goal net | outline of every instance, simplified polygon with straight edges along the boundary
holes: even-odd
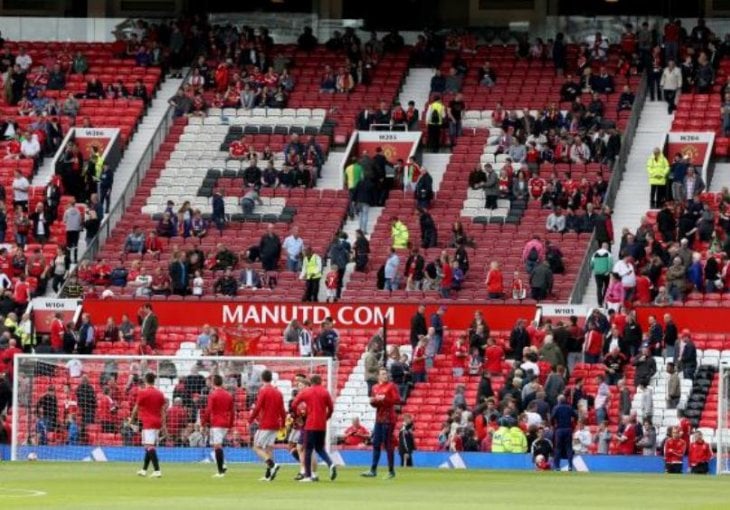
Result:
[[[717,418],[717,429],[715,434],[716,444],[716,448],[717,474],[730,474],[730,363],[721,363],[719,368]]]
[[[265,369],[272,372],[274,385],[282,391],[286,406],[297,392],[295,379],[299,374],[308,377],[318,374],[334,399],[336,386],[335,363],[329,358],[234,357],[19,355],[14,360],[11,460],[92,461],[140,461],[140,431],[137,423],[131,422],[131,414],[145,374],[151,372],[157,373],[156,385],[164,394],[168,402],[166,434],[161,438],[158,450],[162,462],[210,462],[214,455],[201,420],[214,374],[220,374],[224,380],[224,387],[234,396],[235,422],[226,439],[227,462],[253,462],[258,460],[250,446],[258,424],[250,422],[249,417],[261,386],[261,374]],[[288,429],[282,429],[277,439],[276,459],[281,462],[294,461],[288,452]]]

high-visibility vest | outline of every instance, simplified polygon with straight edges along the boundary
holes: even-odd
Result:
[[[492,447],[491,449],[492,453],[509,453],[511,450],[510,445],[509,428],[502,426],[493,432],[492,441]]]
[[[650,185],[665,185],[669,171],[669,163],[664,155],[660,155],[658,161],[652,154],[647,163],[647,170]]]
[[[317,254],[313,254],[310,258],[305,257],[303,260],[303,264],[304,276],[306,280],[315,279],[321,278],[322,274],[321,265],[321,259]]]
[[[517,426],[510,428],[509,433],[510,441],[511,453],[526,453],[527,449],[527,441],[524,432]]]
[[[391,233],[394,248],[399,249],[407,248],[409,239],[409,232],[406,226],[402,222],[398,221],[392,226]]]

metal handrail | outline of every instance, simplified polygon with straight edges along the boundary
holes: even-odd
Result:
[[[604,201],[606,205],[613,207],[620,184],[624,174],[629,152],[637,129],[641,111],[646,100],[647,77],[644,73],[635,95],[635,99],[632,107],[631,114],[627,128],[622,139],[622,144],[619,156],[615,162]],[[594,231],[588,244],[569,300],[570,304],[577,304],[582,302],[591,275],[590,266],[590,259],[597,246]]]
[[[174,110],[173,106],[168,106],[161,122],[157,127],[153,135],[144,150],[141,158],[129,179],[124,189],[108,214],[105,215],[97,234],[93,239],[87,242],[84,252],[80,255],[79,260],[93,260],[106,240],[111,237],[113,230],[122,217],[129,206],[152,163],[159,148],[166,138],[174,121]],[[189,68],[183,79],[183,84],[187,79],[190,71]],[[60,291],[62,293],[66,286],[65,281]]]

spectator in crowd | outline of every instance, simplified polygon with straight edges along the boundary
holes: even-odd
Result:
[[[439,94],[435,94],[432,101],[427,110],[426,115],[426,120],[428,131],[428,143],[432,152],[439,152],[441,143],[442,128],[444,124],[446,116],[446,109]]]
[[[274,224],[267,224],[267,232],[262,237],[259,244],[259,251],[263,269],[266,271],[275,271],[277,268],[281,253],[281,242],[278,236],[274,231]]]
[[[675,364],[672,362],[668,362],[666,366],[666,371],[669,375],[667,382],[667,391],[666,395],[667,407],[669,409],[676,409],[679,403],[681,396],[681,382],[678,374],[675,368]]]
[[[399,286],[398,277],[398,270],[400,263],[400,258],[397,253],[395,247],[390,247],[390,253],[384,265],[384,290],[391,292],[398,290]]]
[[[680,335],[680,341],[674,356],[674,361],[675,365],[682,372],[684,379],[693,379],[697,366],[697,350],[695,345],[691,338],[691,332],[687,329],[683,329]]]
[[[238,283],[233,275],[231,266],[225,269],[225,270],[223,275],[218,278],[214,284],[213,290],[217,294],[227,296],[237,296]]]
[[[409,243],[409,231],[407,226],[395,215],[391,220],[391,233],[392,247],[395,249],[404,249],[408,247]]]
[[[671,115],[676,108],[675,101],[677,92],[682,89],[682,72],[676,65],[674,60],[668,60],[667,67],[663,70],[660,81],[660,85],[662,89],[665,101],[667,102],[668,108],[668,114]]]
[[[552,213],[547,217],[546,222],[546,230],[549,232],[563,233],[566,229],[566,218],[563,212],[561,207],[556,207]]]
[[[652,377],[653,377],[656,372],[656,363],[653,357],[652,357],[648,346],[642,346],[640,354],[636,355],[632,361],[632,364],[635,368],[635,373],[634,382],[636,386],[648,386]]]
[[[531,298],[539,301],[545,299],[552,293],[553,279],[553,273],[547,260],[546,260],[536,266],[530,275]]]
[[[365,447],[370,439],[370,433],[360,422],[359,417],[353,417],[351,426],[346,429],[344,433],[343,442],[344,445],[350,447]]]
[[[487,287],[487,295],[489,299],[504,299],[504,289],[503,278],[499,263],[493,260],[490,264],[490,268],[487,274],[485,283]]]

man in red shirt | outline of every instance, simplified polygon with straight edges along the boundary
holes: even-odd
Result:
[[[707,474],[709,471],[709,462],[713,456],[712,451],[708,443],[703,440],[702,432],[699,431],[695,432],[694,440],[689,447],[689,454],[688,463],[692,474]]]
[[[0,352],[0,371],[3,371],[8,374],[8,379],[12,382],[14,370],[14,359],[16,355],[24,353],[21,349],[16,346],[16,339],[10,339],[7,348],[1,351]]]
[[[413,383],[426,382],[426,353],[427,337],[424,335],[419,335],[419,340],[413,352],[411,363],[411,372]]]
[[[394,429],[396,421],[395,405],[400,404],[400,397],[396,386],[389,379],[389,374],[387,368],[381,368],[378,375],[378,383],[372,389],[370,400],[370,405],[376,409],[376,419],[373,434],[373,453],[370,471],[362,473],[362,477],[375,477],[381,454],[381,447],[384,446],[386,450],[389,471],[386,478],[391,479],[395,477],[394,464]]]
[[[210,428],[210,443],[213,448],[217,466],[217,473],[212,476],[218,478],[224,477],[227,470],[224,460],[223,444],[228,430],[233,427],[235,414],[234,409],[234,400],[231,394],[223,388],[223,379],[221,375],[217,374],[212,379],[213,385],[213,389],[209,395],[206,408],[203,417],[203,425]]]
[[[325,449],[327,422],[332,415],[334,407],[330,393],[322,385],[321,375],[315,374],[310,377],[311,385],[299,393],[292,404],[293,409],[297,409],[300,404],[305,403],[307,415],[304,428],[305,434],[305,462],[306,476],[299,482],[310,482],[317,481],[318,477],[312,471],[312,458],[314,450],[322,460],[329,466],[330,480],[334,481],[337,476],[336,467]]]
[[[261,375],[263,386],[259,391],[256,403],[250,415],[250,421],[258,420],[259,427],[255,434],[253,444],[254,451],[266,465],[265,476],[259,480],[263,481],[273,481],[280,467],[273,459],[273,447],[279,430],[286,424],[286,413],[281,392],[271,384],[273,379],[271,371],[265,369]]]
[[[485,370],[491,375],[502,375],[502,362],[504,361],[505,357],[504,349],[499,345],[498,345],[493,337],[489,337],[487,340],[487,347],[485,353]]]
[[[62,313],[58,312],[54,314],[54,318],[51,323],[50,332],[50,340],[51,346],[54,352],[59,353],[63,352],[63,336],[65,328],[64,329],[63,317]]]
[[[145,375],[145,387],[138,392],[136,403],[131,415],[132,422],[139,416],[142,428],[142,444],[145,449],[145,454],[143,468],[136,473],[140,476],[146,476],[148,467],[151,461],[154,469],[151,475],[152,478],[161,478],[161,473],[156,448],[160,432],[165,433],[166,425],[166,402],[163,393],[155,387],[156,374],[150,372]]]
[[[13,290],[12,298],[16,306],[17,313],[18,317],[22,315],[29,301],[30,291],[30,287],[26,280],[25,274],[20,274]]]
[[[370,432],[361,424],[358,417],[353,417],[351,426],[346,429],[344,433],[344,444],[348,446],[364,446],[370,437]]]
[[[684,451],[686,450],[686,443],[681,437],[681,431],[679,427],[674,427],[672,430],[672,436],[665,441],[664,449],[665,469],[667,473],[678,474],[682,473]]]

